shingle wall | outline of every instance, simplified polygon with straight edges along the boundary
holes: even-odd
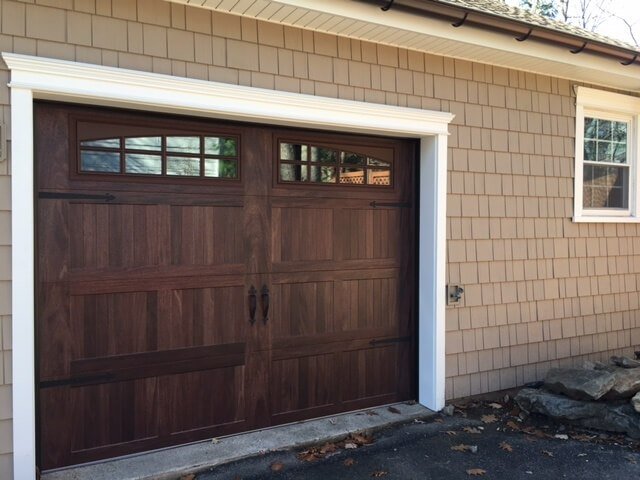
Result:
[[[451,112],[456,113],[450,135],[447,233],[448,239],[448,281],[463,284],[465,292],[461,306],[447,308],[447,393],[448,398],[512,387],[541,377],[550,366],[574,363],[629,351],[640,343],[640,238],[638,225],[572,224],[574,97],[569,81],[467,62],[264,23],[157,0],[0,0],[0,50],[309,94]],[[0,478],[11,478],[10,161],[0,163],[0,418]],[[8,72],[0,66],[0,101],[4,123],[10,125]]]

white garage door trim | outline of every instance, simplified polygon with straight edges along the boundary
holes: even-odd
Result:
[[[416,138],[420,139],[419,293],[418,376],[419,403],[437,411],[445,405],[445,307],[446,181],[448,125],[454,115],[447,113],[327,98],[204,81],[16,54],[3,53],[2,57],[11,71],[12,175],[12,264],[13,438],[15,478],[33,479],[35,475],[35,441],[34,250],[34,220],[33,99],[48,99],[96,105],[115,106],[154,111],[291,126]]]

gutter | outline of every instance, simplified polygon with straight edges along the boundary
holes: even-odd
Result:
[[[640,50],[617,46],[593,39],[586,38],[539,25],[532,24],[515,19],[511,19],[498,15],[467,8],[462,6],[450,5],[431,0],[376,0],[372,3],[380,4],[382,11],[400,10],[414,15],[437,18],[451,23],[452,28],[464,28],[464,26],[472,26],[502,33],[510,36],[516,41],[522,42],[534,40],[566,48],[573,54],[578,54],[586,52],[615,59],[625,66],[640,65]]]

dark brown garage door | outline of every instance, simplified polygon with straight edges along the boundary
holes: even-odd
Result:
[[[37,314],[40,466],[48,469],[412,398],[415,385],[415,345],[414,142],[237,124],[42,103],[36,105],[38,288]]]

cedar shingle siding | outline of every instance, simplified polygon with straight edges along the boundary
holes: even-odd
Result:
[[[540,378],[548,368],[628,353],[640,343],[640,224],[572,224],[575,99],[570,81],[331,36],[155,0],[42,0],[27,2],[0,0],[0,50],[315,95],[452,112],[457,114],[450,129],[447,226],[448,248],[447,282],[462,284],[466,290],[460,306],[447,308],[447,398],[457,397],[511,387]],[[10,161],[0,164],[0,478],[11,478],[11,388]],[[9,76],[3,65],[0,69],[0,99],[2,117],[10,135]]]

